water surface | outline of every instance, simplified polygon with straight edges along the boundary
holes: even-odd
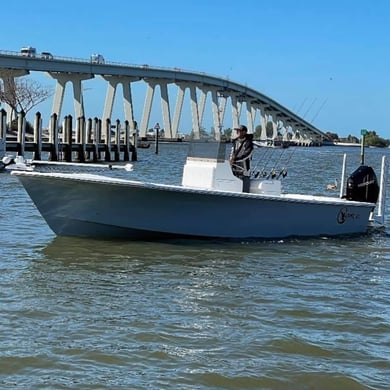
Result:
[[[295,239],[249,242],[232,242],[176,240],[167,242],[127,242],[55,237],[44,222],[15,177],[4,173],[0,177],[0,219],[2,228],[0,242],[0,389],[333,389],[387,389],[390,376],[390,250],[389,221],[382,230],[358,237]],[[283,186],[288,190],[327,193],[325,185],[340,176],[342,154],[346,151],[349,156],[348,174],[360,163],[357,149],[322,148],[291,148],[272,157],[263,151],[258,153],[260,168],[287,167],[289,171]],[[139,151],[139,161],[135,163],[132,177],[179,184],[186,149],[184,145],[161,145],[157,156],[152,148]],[[384,150],[368,149],[366,162],[375,166]],[[114,176],[125,172],[112,171]]]

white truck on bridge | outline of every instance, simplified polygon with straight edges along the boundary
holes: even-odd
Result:
[[[36,55],[36,48],[34,48],[30,46],[25,46],[27,47],[22,47],[20,51],[21,55],[24,56],[31,57],[35,57]]]
[[[100,54],[92,54],[90,58],[91,62],[95,64],[104,64],[105,62],[104,57]]]

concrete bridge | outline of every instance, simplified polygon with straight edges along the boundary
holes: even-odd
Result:
[[[134,120],[138,122],[139,137],[145,136],[148,128],[153,127],[149,124],[155,92],[158,86],[160,91],[162,123],[160,125],[164,130],[165,138],[178,138],[185,94],[188,89],[193,134],[197,139],[200,135],[203,124],[206,104],[211,104],[212,120],[216,138],[220,139],[223,128],[235,128],[241,122],[247,124],[249,132],[254,132],[257,126],[261,125],[261,140],[280,138],[295,142],[300,145],[321,145],[325,134],[320,130],[279,103],[258,91],[227,79],[199,72],[188,71],[176,68],[164,68],[145,65],[131,65],[104,61],[103,58],[92,57],[88,60],[61,57],[39,54],[28,55],[18,52],[0,51],[0,75],[7,74],[8,80],[28,74],[32,71],[44,72],[57,81],[51,112],[61,119],[66,85],[71,84],[73,88],[74,118],[85,117],[84,106],[83,82],[99,75],[107,84],[102,120],[111,119],[118,86],[122,86],[124,114],[124,120],[129,122],[131,132],[136,132]],[[141,120],[134,118],[134,108],[136,103],[132,97],[132,85],[142,82],[146,84],[146,89]],[[231,108],[231,119],[227,126],[224,122],[226,111]],[[173,93],[176,99],[175,106],[172,110],[169,97]]]

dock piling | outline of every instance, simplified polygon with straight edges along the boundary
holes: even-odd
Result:
[[[101,160],[101,153],[104,153],[104,161],[109,162],[114,161],[119,162],[122,156],[123,161],[130,161],[130,155],[133,162],[137,160],[137,140],[136,129],[132,135],[132,128],[127,120],[122,126],[119,118],[113,127],[110,120],[106,119],[103,130],[101,118],[87,119],[83,116],[77,118],[74,130],[73,126],[74,122],[71,115],[65,116],[61,127],[59,127],[57,113],[51,115],[47,136],[42,130],[42,115],[38,111],[34,117],[33,135],[26,134],[27,123],[25,113],[19,112],[17,118],[17,136],[7,136],[7,113],[3,108],[0,112],[0,137],[6,140],[6,151],[15,151],[19,155],[24,156],[26,151],[31,152],[33,160],[42,160],[42,152],[48,152],[47,159],[52,162],[60,159],[70,163],[74,159],[80,162],[92,161],[97,162]],[[114,153],[114,159],[112,159],[111,153]]]

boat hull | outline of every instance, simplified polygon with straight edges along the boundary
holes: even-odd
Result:
[[[18,177],[50,228],[59,236],[99,237],[136,239],[164,239],[170,237],[214,238],[229,239],[262,239],[281,238],[293,236],[309,236],[350,234],[366,232],[370,215],[374,205],[370,203],[349,201],[337,198],[296,195],[286,195],[276,196],[193,189],[180,186],[163,185],[85,175],[63,174],[48,174],[32,172],[14,172]]]

